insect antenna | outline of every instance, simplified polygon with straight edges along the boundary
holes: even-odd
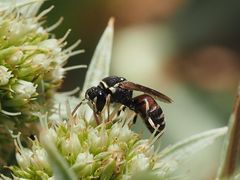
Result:
[[[86,99],[84,99],[78,104],[77,105],[74,109],[71,114],[72,114],[73,118],[75,116],[76,112],[79,108],[81,105],[86,103]]]

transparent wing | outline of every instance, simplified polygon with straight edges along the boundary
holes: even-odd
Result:
[[[140,91],[153,96],[157,99],[161,101],[166,103],[170,103],[172,102],[171,98],[170,98],[167,96],[153,89],[146,87],[142,85],[127,81],[126,81],[119,83],[119,87],[123,88],[124,89],[139,91]]]

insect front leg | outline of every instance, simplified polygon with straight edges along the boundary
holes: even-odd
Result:
[[[93,111],[93,115],[97,125],[99,125],[102,121],[101,113],[99,112],[98,112],[95,102],[89,102],[89,104],[88,102],[89,106]]]
[[[107,120],[108,118],[107,122],[111,121],[110,120],[110,106],[111,96],[112,95],[108,94],[106,99],[107,113]]]

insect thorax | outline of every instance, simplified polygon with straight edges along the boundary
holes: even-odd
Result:
[[[105,89],[113,87],[115,87],[119,84],[118,83],[125,81],[126,81],[126,79],[122,77],[114,76],[111,76],[107,77],[103,79],[102,80],[99,85],[101,87]]]

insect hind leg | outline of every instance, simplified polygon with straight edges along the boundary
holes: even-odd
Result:
[[[132,121],[134,125],[136,123],[138,114],[136,113],[135,113]]]
[[[136,123],[138,115],[135,111],[134,114],[129,123],[129,126],[130,128]]]
[[[165,122],[163,116],[160,121],[159,119],[158,122],[159,123],[154,122],[152,118],[148,117],[147,117],[145,121],[145,123],[150,132],[154,134],[154,136],[158,136],[156,135],[161,134],[164,132],[165,126]]]
[[[117,113],[117,117],[119,117],[121,114],[121,112],[125,112],[126,108],[126,106],[125,105],[121,105]]]
[[[134,112],[133,118],[131,114],[131,117],[129,117],[129,113],[128,111],[124,120],[123,119],[124,123],[123,121],[123,126],[126,124],[128,124],[129,128],[130,127],[134,124],[136,123],[137,115],[137,114],[138,113]],[[123,105],[121,105],[117,112],[116,111],[114,115],[117,117],[118,117],[120,116],[122,112],[126,112],[126,110],[127,106]]]

